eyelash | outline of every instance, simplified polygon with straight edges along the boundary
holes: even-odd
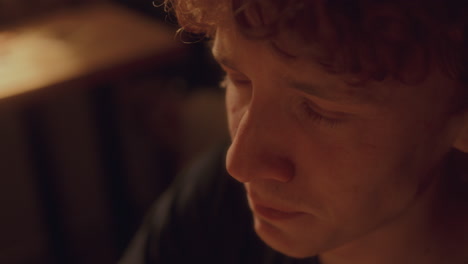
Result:
[[[238,87],[240,86],[244,86],[249,85],[252,83],[248,80],[234,79],[230,78],[227,74],[225,74],[222,81],[219,84],[219,85],[222,89],[226,89],[229,84],[230,83],[231,83]]]
[[[312,107],[309,102],[305,101],[301,103],[301,111],[307,115],[305,116],[313,122],[319,125],[325,125],[332,128],[336,127],[340,122],[340,120],[326,117],[320,114],[316,111]]]
[[[340,120],[326,117],[320,114],[315,110],[314,109],[307,100],[304,100],[301,104],[301,110],[306,116],[309,119],[313,122],[319,125],[325,125],[332,128],[336,127],[340,122]],[[230,82],[231,83],[237,86],[247,85],[251,82],[246,80],[239,81],[233,80],[226,74],[225,74],[222,80],[219,84],[220,88],[225,90],[228,86]]]

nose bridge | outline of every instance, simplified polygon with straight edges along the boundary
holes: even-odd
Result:
[[[236,133],[233,135],[232,142],[227,155],[227,169],[233,177],[242,182],[248,182],[256,178],[262,178],[285,182],[291,179],[294,169],[284,149],[284,145],[287,141],[282,133],[279,109],[270,98],[264,97],[259,97],[254,94],[248,106],[239,121]]]
[[[279,130],[271,125],[274,117],[279,117],[276,113],[277,109],[272,108],[273,100],[269,98],[259,96],[258,93],[254,93],[244,113],[239,122],[237,131],[233,139],[233,145],[243,148],[253,149],[257,152],[263,152],[268,151],[265,149],[273,148],[275,139],[275,133]],[[276,119],[277,123],[280,120]],[[250,151],[251,154],[254,151]]]
[[[233,139],[233,143],[240,144],[244,144],[243,140],[248,145],[256,146],[258,145],[253,143],[264,144],[266,143],[262,141],[266,141],[268,136],[271,136],[271,132],[274,132],[269,129],[270,124],[270,117],[274,116],[270,108],[269,110],[268,102],[266,102],[257,96],[253,95],[249,104],[239,123],[238,131]]]

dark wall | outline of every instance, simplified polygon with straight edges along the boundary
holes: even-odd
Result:
[[[148,207],[168,185],[179,169],[201,149],[203,144],[224,135],[222,103],[222,93],[218,90],[219,72],[204,44],[199,43],[184,46],[182,55],[161,63],[158,58],[148,58],[125,65],[116,65],[102,71],[58,84],[47,93],[29,94],[7,102],[0,100],[0,234],[0,263],[19,264],[35,263],[60,264],[108,264],[116,262],[140,223]],[[1,27],[10,30],[36,16],[43,16],[61,9],[82,7],[96,1],[13,1],[17,12],[5,15],[6,8],[0,8]],[[116,1],[143,16],[160,21],[166,15],[146,1],[122,1]],[[5,1],[0,0],[0,7],[6,7]]]

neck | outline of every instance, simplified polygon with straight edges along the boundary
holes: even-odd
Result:
[[[459,254],[467,250],[468,242],[466,238],[468,231],[468,217],[466,203],[461,203],[457,190],[457,185],[449,182],[446,177],[438,177],[410,208],[397,219],[391,223],[359,239],[320,255],[321,264],[372,264],[376,263],[383,264],[397,263],[401,264],[412,263],[465,263],[468,259],[468,255],[464,252],[464,256]]]

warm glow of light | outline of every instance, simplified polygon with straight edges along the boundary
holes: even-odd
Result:
[[[4,33],[0,37],[0,99],[48,86],[62,81],[81,76],[118,63],[123,63],[132,59],[169,50],[176,43],[170,30],[153,21],[111,4],[100,4],[87,7],[63,11],[27,24]]]

